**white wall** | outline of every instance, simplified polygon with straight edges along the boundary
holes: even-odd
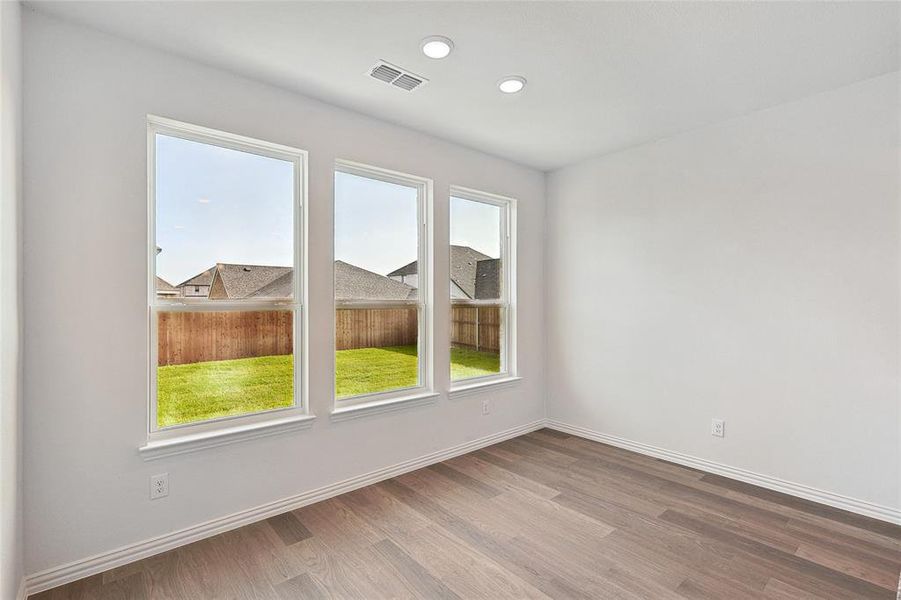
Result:
[[[416,133],[28,11],[25,21],[25,336],[25,435],[27,572],[35,572],[338,481],[542,418],[544,381],[542,281],[544,193],[544,174]],[[318,418],[312,430],[271,437],[145,464],[136,450],[145,441],[147,374],[145,114],[152,113],[305,149],[310,152],[310,402]],[[436,192],[436,340],[448,340],[448,275],[448,188],[451,183],[519,198],[519,363],[524,380],[520,386],[489,394],[495,400],[492,415],[482,417],[478,395],[340,423],[329,422],[333,386],[332,241],[333,164],[336,156],[433,178]],[[170,497],[148,501],[148,476],[167,471],[170,477]],[[446,389],[449,350],[441,344],[436,350],[437,388]],[[104,295],[110,281],[116,280],[116,295]]]
[[[22,90],[21,81],[22,71],[21,9],[18,2],[1,2],[0,7],[0,598],[15,598],[23,573],[22,487],[21,398],[21,314],[20,307],[21,285],[21,242],[19,234],[21,206]]]
[[[899,506],[899,76],[895,73],[570,167],[548,176],[548,290],[547,304],[549,417],[571,424],[890,507]],[[712,438],[709,431],[712,416],[726,419],[726,438]]]

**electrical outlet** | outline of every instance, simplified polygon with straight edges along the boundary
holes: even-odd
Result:
[[[150,481],[150,499],[152,500],[168,496],[169,488],[168,473],[164,473],[151,476]]]
[[[490,404],[488,399],[483,399],[482,402],[482,414],[485,415],[489,415],[490,413]]]
[[[712,419],[711,426],[711,435],[718,437],[724,437],[724,428],[725,424],[724,420],[720,419]]]

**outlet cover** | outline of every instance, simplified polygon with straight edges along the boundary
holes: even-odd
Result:
[[[711,435],[718,437],[724,437],[724,430],[725,424],[724,420],[720,419],[712,419],[711,426]]]
[[[150,499],[152,500],[168,496],[169,490],[168,473],[164,473],[151,476],[150,481]]]
[[[482,402],[482,414],[485,415],[489,415],[490,413],[490,403],[488,399],[483,399]]]

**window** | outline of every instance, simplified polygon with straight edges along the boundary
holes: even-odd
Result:
[[[151,440],[220,428],[226,419],[256,424],[302,412],[300,386],[303,364],[297,355],[302,348],[302,200],[306,154],[302,151],[155,117],[148,117],[149,164],[150,382],[149,432]]]
[[[340,407],[413,396],[431,390],[430,313],[430,223],[431,182],[424,179],[345,162],[338,162],[335,175],[335,262],[334,266],[336,337],[336,406]]]
[[[452,188],[450,200],[450,271],[451,323],[450,334],[451,382],[477,382],[515,375],[514,313],[515,283],[514,237],[515,231],[515,200],[462,188]]]

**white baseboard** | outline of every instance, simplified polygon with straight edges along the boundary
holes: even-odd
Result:
[[[26,578],[22,577],[20,580],[20,584],[16,596],[16,600],[26,600],[27,596],[27,585]]]
[[[576,426],[552,419],[547,419],[545,427],[668,461],[755,485],[880,520],[901,525],[901,510],[842,495],[739,468],[634,441]]]
[[[545,427],[543,419],[387,467],[330,485],[222,517],[194,526],[29,575],[24,582],[21,598],[25,598],[24,593],[34,594],[197,541],[363,487],[473,451]]]
[[[21,585],[17,600],[24,600],[26,594],[34,594],[197,541],[418,469],[545,427],[683,465],[866,516],[901,525],[901,511],[888,507],[711,461],[575,426],[552,419],[543,419],[400,463],[327,486],[249,509],[168,534],[126,546],[27,576]]]

